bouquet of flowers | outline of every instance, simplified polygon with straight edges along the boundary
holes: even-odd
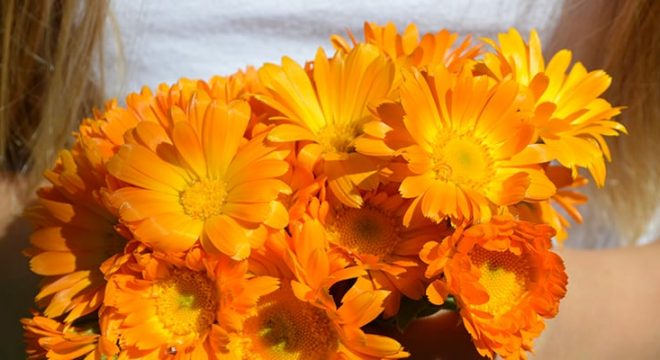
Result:
[[[129,95],[123,107],[113,100],[80,125],[71,148],[60,152],[56,164],[44,175],[51,184],[38,190],[38,204],[25,212],[35,226],[27,253],[32,271],[43,276],[33,317],[24,320],[29,358],[84,359],[394,359],[412,356],[396,339],[369,332],[366,325],[393,324],[402,329],[413,319],[446,307],[457,311],[481,356],[523,359],[544,327],[544,319],[556,316],[568,282],[561,257],[551,251],[552,239],[563,242],[569,222],[563,213],[581,222],[576,206],[587,200],[577,189],[588,181],[577,172],[585,167],[598,185],[603,185],[609,152],[604,137],[625,133],[625,127],[611,119],[621,111],[600,97],[611,82],[602,70],[588,71],[579,62],[571,65],[571,52],[562,49],[546,65],[537,34],[532,31],[527,42],[514,30],[477,43],[444,30],[420,36],[414,24],[399,33],[393,25],[364,24],[364,40],[334,35],[332,55],[320,48],[313,60],[301,65],[290,59],[206,81],[185,79]]]

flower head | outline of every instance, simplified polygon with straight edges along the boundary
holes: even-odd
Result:
[[[133,262],[110,278],[104,301],[106,307],[101,316],[107,327],[103,329],[104,334],[112,334],[109,341],[118,343],[120,354],[133,358],[141,357],[154,358],[177,354],[207,358],[221,349],[227,332],[240,330],[244,319],[251,314],[258,298],[278,288],[278,279],[266,277],[252,277],[247,274],[247,263],[231,261],[225,257],[210,259],[198,248],[193,248],[184,256],[177,255],[139,254]]]
[[[348,207],[330,198],[326,200],[322,190],[319,196],[320,201],[313,197],[310,203],[309,216],[320,220],[325,225],[314,229],[320,233],[307,235],[316,238],[326,238],[329,243],[329,250],[342,256],[349,265],[364,266],[367,272],[364,277],[372,283],[372,289],[382,289],[390,292],[385,301],[385,316],[392,316],[397,313],[402,295],[418,300],[423,296],[426,280],[423,273],[425,268],[419,259],[418,255],[425,242],[442,239],[449,231],[445,223],[437,224],[421,216],[416,217],[407,228],[403,223],[403,217],[410,201],[401,198],[394,183],[363,195],[364,205],[360,208]],[[325,210],[316,210],[317,206]]]
[[[571,226],[571,222],[562,214],[561,210],[571,218],[574,222],[579,224],[583,222],[582,216],[576,207],[587,202],[587,196],[577,191],[577,188],[581,187],[587,184],[587,179],[581,176],[573,177],[570,169],[559,166],[546,166],[545,172],[549,179],[555,184],[557,191],[550,199],[533,202],[522,202],[517,204],[512,207],[512,213],[516,215],[519,219],[540,224],[547,224],[551,226],[555,229],[556,233],[555,239],[560,242],[565,241],[568,237],[568,230]]]
[[[409,222],[412,212],[420,208],[424,215],[438,222],[447,216],[454,219],[473,219],[485,221],[490,217],[494,206],[514,204],[524,199],[547,199],[556,190],[538,165],[517,158],[533,140],[533,129],[526,120],[526,99],[515,82],[507,81],[498,84],[484,76],[475,77],[468,68],[454,75],[440,65],[427,74],[414,70],[404,72],[402,85],[400,90],[401,104],[389,104],[380,108],[381,120],[365,125],[366,134],[358,143],[358,147],[371,154],[401,154],[406,166],[393,168],[402,179],[399,189],[403,197],[413,199],[404,222]]]
[[[375,45],[391,58],[404,65],[420,68],[439,64],[443,64],[453,71],[459,70],[465,63],[475,58],[479,53],[479,46],[470,45],[470,36],[466,37],[456,48],[451,49],[458,38],[458,34],[443,29],[437,32],[424,34],[420,40],[417,25],[410,23],[403,32],[399,33],[395,25],[391,22],[381,26],[373,22],[364,22],[364,43]],[[331,40],[335,48],[340,51],[349,52],[352,47],[357,46],[358,42],[349,33],[353,46],[349,45],[348,41],[339,35],[332,35]]]
[[[315,219],[308,218],[291,225],[292,236],[287,239],[284,251],[284,259],[290,270],[282,280],[280,289],[259,300],[256,313],[245,321],[242,330],[227,335],[230,340],[225,351],[238,359],[379,359],[403,358],[408,355],[396,341],[387,337],[365,333],[361,328],[382,313],[384,302],[389,293],[384,290],[376,290],[363,286],[360,280],[344,292],[338,293],[335,285],[348,282],[364,274],[364,268],[350,264],[335,251],[329,251],[328,242],[324,235],[322,223]]]
[[[410,354],[403,351],[401,345],[394,340],[383,336],[364,333],[360,328],[376,317],[382,310],[382,303],[387,295],[387,291],[349,291],[343,298],[341,307],[325,307],[320,304],[308,302],[300,298],[291,287],[284,284],[279,290],[259,300],[256,314],[246,320],[242,332],[230,335],[230,341],[226,351],[236,359],[278,359],[379,359],[394,359],[406,357]]]
[[[299,65],[287,57],[283,58],[282,65],[267,64],[259,70],[259,75],[269,94],[257,97],[280,112],[285,123],[279,125],[270,132],[267,139],[278,142],[305,141],[300,151],[309,158],[307,172],[319,172],[328,176],[330,189],[340,201],[350,206],[359,207],[363,202],[357,190],[375,188],[379,181],[379,160],[355,152],[355,140],[362,132],[362,127],[371,117],[370,106],[386,98],[392,90],[395,68],[391,61],[372,45],[360,45],[346,54],[338,53],[329,59],[323,50],[319,49],[313,64],[311,76]]]
[[[38,315],[35,315],[31,318],[26,318],[21,320],[25,333],[25,338],[27,346],[27,359],[33,360],[46,358],[55,360],[74,359],[81,359],[90,360],[95,358],[98,347],[99,336],[91,329],[86,329],[68,324],[64,324],[50,318]]]
[[[109,200],[110,185],[106,179],[103,157],[89,144],[89,140],[83,132],[72,149],[60,152],[57,163],[45,173],[52,186],[39,189],[37,205],[27,210],[26,214],[37,228],[30,238],[31,247],[24,252],[30,257],[30,267],[32,271],[47,278],[36,297],[37,303],[44,307],[44,314],[49,317],[56,317],[66,314],[64,321],[68,323],[95,310],[101,305],[105,283],[104,275],[110,275],[123,260],[123,247],[131,237],[127,230],[118,223],[116,213]]]
[[[543,144],[536,148],[535,155],[541,162],[556,160],[564,166],[573,169],[573,175],[577,177],[577,167],[588,168],[595,180],[597,185],[602,186],[605,179],[605,159],[610,160],[609,149],[604,139],[605,136],[616,136],[627,131],[623,125],[611,119],[620,113],[621,109],[612,106],[605,100],[600,97],[610,85],[612,79],[603,70],[589,71],[578,61],[568,72],[572,54],[567,50],[560,50],[546,65],[542,56],[540,40],[536,32],[531,32],[529,42],[526,43],[516,30],[512,29],[508,33],[498,35],[499,44],[492,40],[486,40],[497,52],[485,54],[483,65],[476,68],[478,71],[500,80],[509,77],[531,90],[535,98],[535,112],[534,125]]]
[[[559,302],[566,292],[567,277],[561,257],[549,251],[554,230],[547,225],[527,223],[506,218],[494,217],[491,222],[470,227],[465,230],[460,229],[441,243],[433,242],[427,243],[420,255],[428,265],[427,276],[435,277],[442,273],[444,278],[435,280],[426,290],[431,303],[442,304],[449,294],[455,296],[465,325],[481,355],[493,358],[494,352],[505,358],[525,358],[525,351],[531,351],[533,338],[539,335],[544,327],[542,318],[554,317],[558,311]]]
[[[168,116],[159,122],[143,121],[127,134],[127,142],[108,163],[108,171],[127,185],[113,193],[113,201],[119,209],[120,218],[133,232],[136,238],[162,251],[179,251],[189,249],[199,238],[206,251],[221,252],[236,259],[244,259],[249,255],[250,249],[264,243],[268,228],[281,229],[288,223],[287,212],[277,198],[289,192],[289,188],[279,177],[287,172],[288,164],[283,160],[289,151],[267,144],[263,133],[249,140],[244,137],[250,118],[250,108],[246,102],[237,100],[227,103],[223,100],[212,98],[202,87],[189,96],[190,102],[183,108],[173,103],[167,111]],[[173,91],[171,97],[180,96]],[[261,171],[249,171],[258,167]],[[173,102],[179,98],[168,98]]]

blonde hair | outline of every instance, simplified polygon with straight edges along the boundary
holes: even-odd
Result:
[[[613,78],[613,84],[604,96],[615,105],[624,105],[626,108],[618,119],[626,126],[630,135],[608,139],[611,145],[613,162],[608,165],[608,175],[604,190],[587,189],[590,195],[585,224],[581,225],[583,234],[603,236],[603,227],[613,232],[610,237],[616,241],[605,245],[629,244],[639,241],[646,233],[660,203],[658,147],[657,143],[660,139],[660,49],[660,2],[653,0],[628,0],[624,1],[593,0],[589,1],[568,1],[564,8],[551,49],[571,48],[576,58],[584,63],[589,69],[604,68]],[[596,239],[586,239],[592,247]],[[647,234],[655,237],[659,234]]]
[[[2,0],[0,16],[3,20],[0,53],[0,171],[7,173],[24,173],[32,184],[36,184],[43,170],[50,165],[57,151],[70,137],[71,131],[84,115],[90,113],[93,106],[101,104],[100,86],[103,74],[92,70],[104,68],[95,64],[102,61],[101,39],[108,5],[106,1],[57,0],[53,1],[29,0],[25,1]]]
[[[0,84],[0,169],[26,173],[33,184],[69,137],[70,131],[93,107],[101,104],[100,90],[103,76],[95,76],[93,69],[103,70],[101,48],[103,25],[108,9],[107,1],[80,1],[74,0],[30,1],[3,0],[1,16],[3,20]],[[619,241],[634,241],[644,232],[660,201],[660,193],[657,188],[658,172],[655,141],[659,140],[660,124],[658,82],[659,13],[660,2],[652,0],[629,0],[623,1],[592,0],[588,1],[566,1],[554,43],[554,48],[572,48],[576,58],[584,62],[590,69],[603,68],[613,76],[614,82],[607,95],[612,104],[628,106],[621,119],[631,134],[617,139],[612,145],[614,162],[608,166],[609,173],[604,192],[591,197],[591,210],[587,225],[607,224],[613,228]],[[592,21],[586,21],[584,17],[593,17]]]

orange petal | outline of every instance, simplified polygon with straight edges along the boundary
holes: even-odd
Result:
[[[426,295],[427,295],[430,302],[436,305],[442,305],[449,294],[448,288],[445,282],[438,280],[434,280],[428,287],[426,291]]]
[[[409,176],[402,181],[400,185],[399,190],[403,198],[414,198],[418,197],[426,192],[433,183],[433,179],[430,174],[423,174],[421,175]]]
[[[246,235],[246,230],[241,227],[235,220],[227,216],[221,215],[206,220],[204,226],[204,232],[202,238],[202,244],[206,251],[210,251],[217,250],[225,254],[235,260],[243,260],[249,256],[251,247]]]
[[[149,217],[135,225],[133,232],[136,237],[140,240],[150,244],[155,248],[162,251],[181,251],[189,249],[195,242],[199,238],[203,224],[201,220],[194,220],[181,213],[166,213]]]
[[[117,155],[110,160],[107,164],[108,171],[114,176],[130,184],[157,191],[173,194],[177,194],[186,188],[188,181],[188,177],[183,170],[166,163],[155,154],[144,147],[137,145],[126,144],[122,146]]]
[[[305,140],[314,140],[315,138],[314,134],[307,129],[302,127],[298,125],[290,124],[283,124],[275,127],[268,135],[268,140],[276,142],[289,142]]]
[[[216,100],[210,103],[205,113],[202,140],[209,175],[213,178],[220,178],[226,173],[232,160],[236,154],[239,146],[244,139],[243,135],[247,127],[250,116],[250,109],[248,104],[243,101],[235,101],[229,104],[226,104]]]
[[[194,130],[190,124],[186,122],[180,122],[175,125],[172,134],[172,139],[183,161],[196,173],[199,178],[205,178],[207,173],[206,168],[206,163],[203,150],[198,138]]]
[[[343,324],[359,327],[361,327],[377,317],[383,310],[383,303],[385,299],[389,294],[389,291],[379,290],[380,291],[365,292],[348,300],[339,308],[337,312]]]
[[[174,213],[183,211],[180,203],[179,196],[173,194],[138,188],[126,187],[115,191],[112,195],[112,199],[113,205],[119,209],[120,218],[125,221],[138,221],[156,215],[166,213]]]

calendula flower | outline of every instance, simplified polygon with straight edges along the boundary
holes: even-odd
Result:
[[[257,314],[246,321],[242,333],[231,335],[228,347],[228,359],[267,359],[393,359],[407,357],[408,353],[404,352],[398,342],[383,336],[366,334],[359,328],[377,317],[382,310],[382,302],[387,295],[386,291],[349,292],[344,296],[342,305],[335,309],[327,309],[300,299],[285,283],[279,290],[259,300]]]
[[[173,127],[172,117],[168,115],[174,106],[178,107],[187,112],[192,97],[199,89],[207,94],[209,98],[222,100],[229,102],[236,99],[249,98],[248,94],[258,88],[255,68],[248,68],[229,77],[214,76],[207,82],[183,78],[171,86],[160,84],[155,95],[148,87],[144,87],[140,93],[132,93],[126,97],[127,107],[119,107],[116,100],[109,100],[102,111],[95,109],[93,119],[85,119],[80,127],[81,143],[90,159],[96,160],[96,164],[105,167],[105,162],[115,155],[121,145],[125,143],[124,135],[129,135],[128,131],[134,129],[139,122],[145,121],[154,122],[169,130]]]
[[[475,58],[479,53],[479,46],[471,46],[470,37],[466,37],[455,49],[451,49],[459,36],[455,33],[451,33],[447,30],[443,29],[435,33],[425,33],[420,40],[416,24],[409,24],[403,32],[399,33],[396,27],[392,22],[388,22],[384,27],[372,22],[364,22],[364,43],[375,45],[393,59],[402,64],[419,68],[437,64],[443,64],[453,71],[459,70],[466,62]],[[352,46],[342,37],[338,35],[332,35],[331,40],[336,50],[348,53],[350,49],[358,44],[353,35],[349,34]]]
[[[220,351],[225,342],[227,332],[240,330],[245,318],[251,315],[259,297],[276,290],[278,286],[278,280],[270,277],[253,277],[247,274],[247,263],[230,260],[223,256],[209,258],[197,247],[190,250],[185,256],[157,254],[139,254],[134,261],[110,278],[104,301],[106,307],[101,316],[107,325],[103,330],[104,334],[112,334],[118,338],[107,339],[119,344],[119,358],[132,358],[157,359],[172,355],[203,359],[215,358],[214,354]]]
[[[304,141],[298,156],[307,159],[308,172],[313,173],[318,162],[322,161],[320,172],[328,177],[329,187],[338,199],[349,206],[358,207],[363,204],[358,189],[374,189],[380,181],[378,172],[380,160],[356,153],[353,142],[362,132],[362,127],[371,117],[370,106],[388,96],[392,90],[395,71],[394,64],[373,45],[359,45],[347,54],[339,53],[329,59],[322,49],[318,50],[314,61],[311,76],[299,65],[287,57],[283,58],[282,65],[266,64],[259,71],[259,76],[268,93],[257,98],[281,113],[284,123],[278,125],[268,134],[268,139],[277,142]]]
[[[65,324],[49,318],[36,314],[31,318],[25,318],[21,320],[25,333],[27,359],[50,359],[57,360],[80,359],[91,360],[97,357],[97,350],[99,338],[98,334],[91,329],[86,329],[69,324]]]
[[[560,50],[546,65],[542,56],[540,40],[536,32],[531,32],[528,44],[514,28],[507,33],[498,35],[499,44],[492,40],[485,39],[497,52],[484,55],[483,65],[476,68],[480,71],[499,80],[509,76],[522,85],[528,87],[535,96],[536,110],[535,127],[544,144],[537,146],[533,155],[542,161],[556,160],[563,165],[574,170],[573,174],[577,177],[577,167],[587,168],[595,179],[597,185],[602,186],[606,175],[604,159],[610,160],[610,153],[603,136],[616,136],[627,131],[623,125],[611,119],[620,113],[621,108],[613,107],[605,100],[600,97],[610,85],[611,77],[601,70],[589,71],[578,61],[568,72],[572,54],[567,50]]]
[[[289,151],[265,143],[265,133],[248,140],[244,138],[250,117],[250,108],[246,102],[238,99],[227,104],[224,100],[214,99],[203,89],[199,89],[190,96],[190,104],[184,109],[173,103],[166,117],[158,121],[142,121],[126,136],[127,142],[108,163],[109,172],[127,185],[113,193],[113,201],[119,209],[121,220],[128,225],[138,239],[162,251],[180,251],[191,248],[199,238],[206,251],[223,253],[235,259],[244,259],[249,255],[251,247],[259,247],[265,240],[268,227],[280,229],[288,224],[287,211],[278,200],[278,195],[289,193],[289,188],[279,177],[287,172],[288,164],[283,160]],[[169,130],[162,125],[169,123]]]
[[[307,218],[293,224],[290,229],[292,236],[273,245],[273,254],[281,253],[280,257],[272,258],[272,262],[284,261],[290,270],[282,273],[280,289],[260,299],[255,316],[246,320],[242,331],[228,334],[230,340],[225,351],[230,359],[374,359],[400,358],[407,356],[399,343],[387,337],[364,333],[360,328],[374,319],[383,311],[383,301],[389,295],[387,291],[353,287],[345,293],[337,294],[333,286],[345,280],[354,279],[364,274],[364,268],[351,265],[335,252],[329,250],[329,245],[321,230],[322,225],[317,219]],[[337,308],[335,296],[343,304]],[[265,270],[265,266],[259,265],[260,269]]]
[[[402,154],[406,167],[392,168],[402,179],[399,190],[404,198],[413,199],[403,223],[408,224],[412,212],[419,208],[425,216],[438,222],[447,216],[456,219],[471,219],[487,221],[495,205],[511,205],[525,199],[541,200],[550,197],[555,191],[554,185],[548,180],[539,166],[518,157],[532,141],[533,129],[525,119],[526,103],[515,82],[511,81],[496,84],[486,76],[474,77],[469,69],[465,69],[459,74],[453,74],[439,65],[427,74],[414,70],[404,72],[402,85],[400,89],[401,105],[393,104],[379,108],[382,120],[365,125],[366,135],[358,140],[358,148],[369,154]]]
[[[362,286],[355,286],[346,292],[338,295],[333,286],[341,282],[357,278],[365,273],[363,267],[351,266],[342,256],[329,250],[329,245],[322,230],[323,225],[314,218],[307,217],[291,225],[291,237],[275,238],[275,243],[268,242],[272,247],[272,254],[281,254],[270,261],[277,263],[283,261],[289,267],[289,271],[280,271],[278,266],[264,264],[268,261],[261,257],[258,268],[262,271],[278,272],[282,277],[280,289],[260,299],[256,314],[245,321],[242,332],[228,334],[230,340],[225,351],[229,359],[380,359],[399,358],[407,356],[398,342],[387,337],[364,333],[361,328],[374,319],[383,311],[383,303],[389,292],[382,290],[375,291]],[[335,296],[342,305],[338,308],[335,302]]]
[[[309,216],[320,220],[325,227],[314,227],[312,232],[304,236],[320,239],[326,238],[329,242],[330,250],[339,253],[352,265],[364,266],[368,272],[366,276],[372,284],[374,289],[388,290],[391,294],[386,298],[384,316],[389,317],[397,313],[402,295],[418,300],[423,296],[426,283],[424,272],[425,267],[420,261],[418,255],[424,244],[429,241],[442,239],[448,232],[446,224],[437,224],[421,216],[415,217],[409,226],[403,226],[402,219],[410,201],[401,198],[394,183],[380,188],[376,191],[366,193],[363,197],[365,201],[361,208],[351,208],[330,199],[326,201],[323,190],[319,196],[311,199],[309,207]],[[306,239],[300,241],[312,241]]]
[[[579,224],[583,222],[583,218],[576,206],[586,203],[589,198],[585,195],[574,190],[587,184],[587,179],[581,176],[573,177],[570,169],[559,166],[548,166],[545,170],[546,174],[556,187],[558,191],[548,200],[533,202],[524,202],[514,205],[513,212],[519,219],[536,223],[548,224],[554,228],[556,232],[555,239],[561,242],[568,238],[568,230],[571,226],[571,222],[558,210],[561,209],[566,214],[572,218],[574,222]]]
[[[85,152],[85,140],[83,135],[72,149],[60,152],[56,165],[44,174],[52,185],[38,190],[38,205],[27,210],[26,214],[32,221],[36,228],[30,238],[31,247],[24,252],[30,257],[30,267],[33,272],[46,277],[36,298],[38,304],[45,307],[44,314],[49,317],[58,317],[66,314],[64,321],[68,323],[95,310],[101,305],[105,283],[104,274],[109,274],[123,261],[123,247],[130,238],[130,234],[118,224],[117,216],[109,201],[105,179],[106,174],[101,163],[94,163],[97,159],[93,153]]]
[[[435,277],[442,273],[444,278],[435,280],[426,290],[431,303],[442,304],[449,293],[455,296],[465,325],[481,355],[493,358],[495,353],[507,359],[526,358],[525,351],[532,351],[532,341],[544,328],[543,318],[554,317],[558,311],[559,302],[566,293],[567,276],[561,258],[549,250],[554,230],[546,224],[534,224],[503,217],[494,217],[491,222],[472,226],[463,231],[462,227],[441,243],[433,242],[426,244],[420,256],[428,265],[427,276]]]

